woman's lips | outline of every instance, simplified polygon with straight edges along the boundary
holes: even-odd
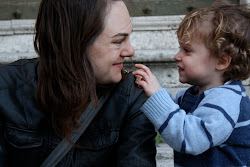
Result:
[[[123,68],[123,63],[116,63],[114,64],[112,65],[118,68],[121,69]]]

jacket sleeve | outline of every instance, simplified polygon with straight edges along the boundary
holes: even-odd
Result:
[[[127,85],[131,88],[130,90],[128,104],[128,115],[120,134],[119,147],[117,155],[119,156],[118,159],[117,166],[128,167],[155,167],[156,165],[155,157],[156,153],[155,142],[155,138],[156,134],[154,126],[151,123],[140,109],[143,104],[147,98],[143,90],[138,88],[134,83],[134,76],[130,75],[129,78],[130,83]]]

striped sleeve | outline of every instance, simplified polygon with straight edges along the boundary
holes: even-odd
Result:
[[[212,147],[220,144],[227,140],[233,130],[239,116],[239,110],[240,102],[242,97],[240,93],[236,92],[241,89],[237,85],[230,89],[224,87],[212,88],[205,92],[205,96],[196,109],[191,113],[186,114],[186,112],[179,107],[171,98],[166,89],[162,89],[158,91],[147,100],[143,105],[142,110],[156,127],[166,143],[170,145],[175,151],[196,155],[200,154]]]

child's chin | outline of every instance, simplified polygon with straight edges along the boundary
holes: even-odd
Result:
[[[184,84],[189,83],[187,81],[179,80],[180,83]]]

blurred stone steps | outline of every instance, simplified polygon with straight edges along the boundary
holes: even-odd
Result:
[[[157,163],[157,167],[174,167],[173,156],[173,149],[169,147],[166,143],[160,143],[156,145],[157,151],[156,159]]]

